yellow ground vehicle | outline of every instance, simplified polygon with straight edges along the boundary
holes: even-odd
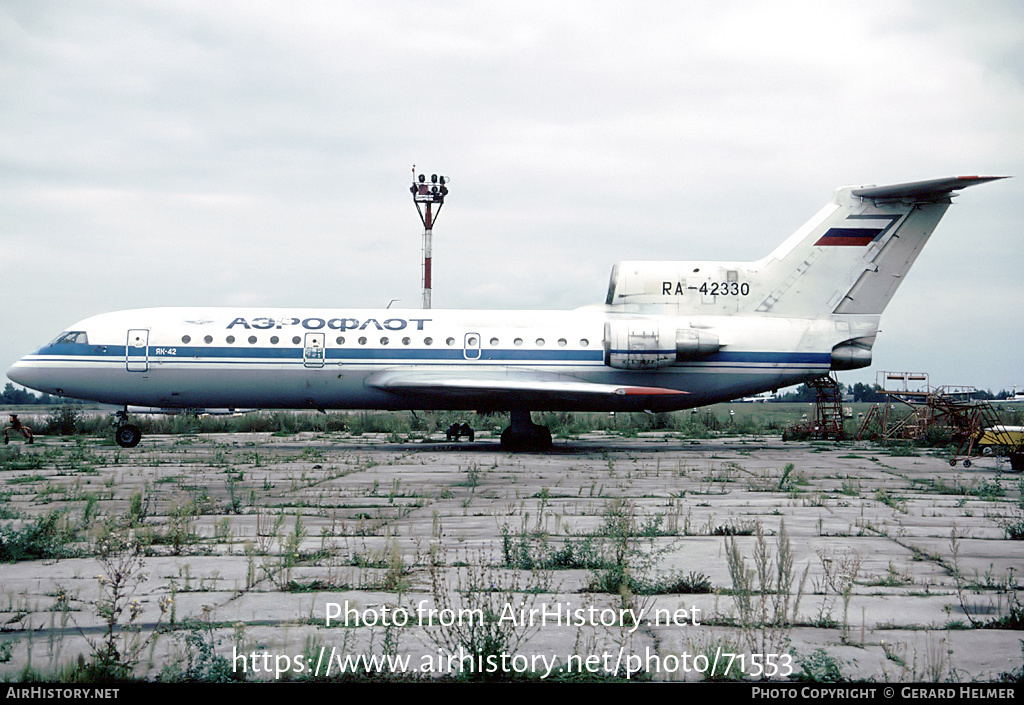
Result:
[[[974,444],[983,454],[1000,454],[1009,456],[1012,470],[1020,472],[1024,469],[1024,430],[1024,426],[1016,426],[997,424],[985,429],[980,430],[975,437]]]

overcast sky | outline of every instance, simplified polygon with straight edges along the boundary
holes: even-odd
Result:
[[[758,259],[769,252],[828,201],[837,185],[893,183],[967,174],[1013,175],[1017,178],[967,189],[958,197],[885,314],[871,370],[840,374],[841,383],[874,382],[876,370],[927,371],[934,383],[1024,389],[1022,215],[1024,188],[1024,4],[1018,0],[802,2],[416,1],[349,2],[164,0],[96,1],[0,0],[0,259],[3,300],[0,372],[83,317],[116,309],[170,305],[375,307],[420,305],[421,226],[408,190],[412,168],[451,176],[451,192],[434,229],[434,308],[561,308],[603,302],[612,263],[628,259]]]

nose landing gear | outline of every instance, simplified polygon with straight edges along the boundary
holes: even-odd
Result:
[[[127,406],[124,410],[117,412],[117,420],[114,435],[115,441],[120,447],[127,448],[134,448],[140,442],[142,435],[141,430],[136,426],[128,422],[128,417]]]

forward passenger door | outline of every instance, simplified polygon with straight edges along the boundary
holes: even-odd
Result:
[[[126,369],[130,372],[144,372],[148,371],[148,345],[149,329],[130,329],[127,334],[126,349]]]

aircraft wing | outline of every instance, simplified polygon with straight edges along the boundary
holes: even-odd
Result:
[[[685,395],[689,392],[659,387],[595,383],[569,376],[536,371],[500,369],[479,371],[423,369],[381,370],[367,378],[366,385],[403,395],[414,396],[430,395],[434,400],[446,398],[462,401],[477,399],[482,408],[501,404],[512,398],[518,404],[536,404],[539,408],[558,402],[597,401],[619,397],[628,397],[640,403],[645,398],[665,400],[668,396]]]

